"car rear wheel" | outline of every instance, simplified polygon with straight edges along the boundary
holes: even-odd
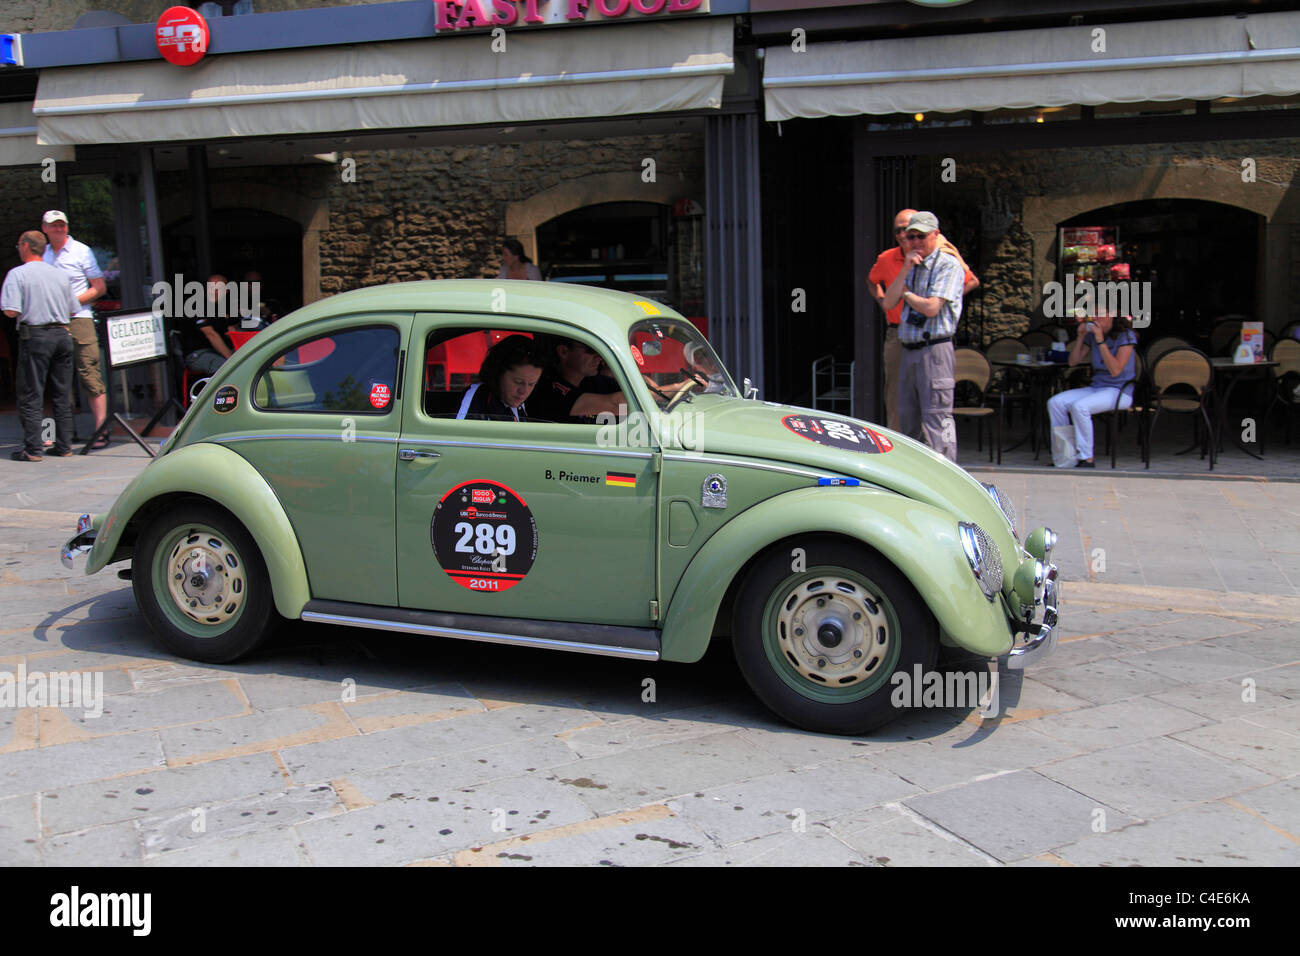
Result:
[[[766,554],[750,571],[737,597],[733,646],[739,667],[756,695],[777,715],[804,729],[825,733],[859,734],[883,725],[902,712],[893,702],[893,674],[933,670],[938,650],[937,623],[907,578],[877,553],[861,545],[827,536],[792,540]]]
[[[139,538],[133,562],[132,584],[140,609],[159,638],[170,650],[184,657],[214,663],[227,663],[249,652],[267,636],[275,617],[269,580],[261,553],[240,523],[224,510],[206,504],[190,503],[168,510],[154,519]]]

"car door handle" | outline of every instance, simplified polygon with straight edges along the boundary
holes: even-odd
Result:
[[[435,459],[440,458],[440,452],[429,450],[420,450],[408,448],[399,449],[399,459],[405,461],[412,461],[418,458],[431,458]]]

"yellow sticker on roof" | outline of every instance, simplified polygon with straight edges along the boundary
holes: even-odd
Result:
[[[647,315],[660,315],[661,313],[657,306],[650,302],[646,301],[637,301],[635,304],[642,308]]]

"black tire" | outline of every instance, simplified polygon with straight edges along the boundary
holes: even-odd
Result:
[[[210,663],[226,663],[247,654],[268,636],[276,619],[269,579],[261,553],[240,522],[223,509],[203,502],[184,502],[155,517],[138,539],[132,565],[133,590],[142,613],[163,644],[179,656]]]
[[[924,672],[933,671],[938,651],[938,624],[907,578],[882,556],[863,545],[835,537],[810,535],[789,539],[765,553],[750,570],[738,594],[734,614],[733,648],[740,670],[759,699],[778,716],[808,731],[850,735],[865,733],[899,716],[904,709],[893,705],[893,673],[913,674],[918,663]]]

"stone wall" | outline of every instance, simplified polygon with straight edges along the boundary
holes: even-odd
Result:
[[[42,182],[42,166],[0,169],[0,194],[5,198],[0,207],[0,276],[20,263],[14,247],[19,235],[26,230],[40,229],[43,212],[58,205],[57,187],[55,183]],[[75,224],[71,234],[76,235]]]
[[[654,203],[687,196],[703,201],[703,140],[695,133],[582,141],[557,141],[495,146],[474,146],[340,153],[340,164],[328,188],[329,222],[320,239],[320,290],[326,294],[363,286],[418,279],[496,277],[500,264],[500,250],[511,209],[549,191],[584,182],[599,181],[603,194],[583,193],[586,202],[622,200],[638,196]],[[643,159],[655,160],[655,183],[642,182]],[[344,159],[355,159],[355,182],[345,181]],[[516,235],[530,249],[533,236]]]
[[[1280,139],[1206,143],[1136,145],[955,154],[957,181],[936,188],[935,211],[960,210],[968,220],[977,210],[980,223],[979,254],[986,339],[1025,332],[1041,307],[1042,285],[1055,277],[1057,223],[1094,209],[1131,201],[1161,198],[1202,199],[1240,207],[1262,215],[1268,224],[1262,253],[1260,307],[1271,316],[1300,318],[1300,302],[1291,292],[1298,282],[1291,242],[1292,230],[1300,228],[1300,140]],[[940,183],[940,157],[925,159],[934,167],[923,173]],[[1247,157],[1255,161],[1254,181],[1243,181],[1243,162]]]

